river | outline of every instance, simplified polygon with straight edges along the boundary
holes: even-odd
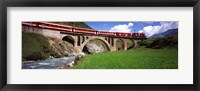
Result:
[[[34,61],[31,62],[30,60],[30,62],[22,63],[22,69],[57,69],[70,68],[68,67],[70,63],[72,63],[76,60],[76,56],[70,56],[68,57],[57,58],[42,60],[32,62]]]

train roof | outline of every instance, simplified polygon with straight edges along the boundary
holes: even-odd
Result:
[[[43,23],[55,25],[61,26],[70,27],[72,28],[73,26],[66,25],[53,23],[45,22],[40,22]],[[92,29],[86,28],[74,27],[75,28],[88,30],[95,31],[97,31]]]
[[[94,31],[98,31],[97,30],[86,28],[74,27],[75,28],[88,30]]]
[[[73,27],[71,26],[60,24],[52,23],[48,22],[39,22],[42,23],[49,24],[61,26],[66,27]]]

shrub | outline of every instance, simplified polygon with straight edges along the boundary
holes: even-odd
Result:
[[[171,47],[176,48],[178,47],[178,41],[177,37],[171,36],[170,37],[158,38],[153,39],[149,39],[139,42],[139,46],[145,46],[147,48],[159,49],[168,48],[173,48]]]
[[[33,52],[32,54],[27,56],[26,59],[27,60],[39,60],[46,59],[48,57],[46,56],[42,53],[38,52]]]

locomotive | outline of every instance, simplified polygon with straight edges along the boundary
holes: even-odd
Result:
[[[32,26],[42,28],[55,30],[59,31],[72,32],[76,33],[89,34],[98,35],[105,36],[109,36],[124,37],[145,37],[145,34],[143,33],[129,33],[119,32],[115,32],[99,31],[95,30],[86,28],[72,27],[73,26],[62,25],[53,23],[41,22],[22,22],[22,24],[28,26]]]

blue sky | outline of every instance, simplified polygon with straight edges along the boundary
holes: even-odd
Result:
[[[155,34],[167,31],[168,29],[177,28],[178,28],[178,22],[84,22],[92,28],[96,30],[104,31],[117,32],[125,32],[136,33],[134,32],[139,33],[137,32],[141,33],[145,33],[147,37],[149,37],[153,35],[154,34]]]

